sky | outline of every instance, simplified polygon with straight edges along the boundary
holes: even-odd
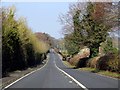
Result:
[[[56,38],[57,39],[61,38],[63,37],[62,32],[62,26],[59,21],[59,15],[64,14],[69,10],[69,2],[15,2],[17,3],[13,2],[6,2],[2,3],[3,4],[1,5],[6,7],[14,5],[16,8],[16,15],[17,19],[19,17],[25,17],[27,21],[28,25],[32,30],[34,32],[41,32],[45,33],[43,32],[50,34],[51,36]]]
[[[62,26],[59,21],[59,15],[64,14],[69,10],[69,4],[73,2],[15,2],[17,3],[13,2],[9,2],[5,1],[7,2],[2,2],[2,6],[6,6],[6,7],[14,5],[16,8],[16,15],[17,19],[19,17],[25,17],[27,21],[28,25],[32,30],[35,34],[35,32],[40,32],[47,33],[53,37],[57,38],[55,39],[63,38],[62,30]],[[17,0],[19,1],[21,0]],[[31,0],[33,1],[35,0]]]

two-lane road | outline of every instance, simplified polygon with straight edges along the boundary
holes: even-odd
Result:
[[[112,90],[118,90],[118,80],[116,79],[111,78],[103,76],[98,75],[94,73],[87,72],[73,69],[68,68],[64,65],[60,59],[60,58],[57,54],[52,51],[51,51],[49,55],[49,59],[46,65],[41,69],[28,76],[17,82],[8,88],[78,88],[82,90],[83,90],[83,89],[67,76],[60,71],[57,67],[58,67],[64,71],[68,74],[70,75],[79,82],[83,85],[89,89],[98,88],[109,88],[111,90],[112,87]]]
[[[55,63],[55,55],[54,53],[50,53],[49,56],[49,60],[45,66],[44,68],[43,66],[43,68],[28,76],[21,80],[9,87],[10,88],[80,88],[78,85],[69,78],[66,76],[56,68]]]

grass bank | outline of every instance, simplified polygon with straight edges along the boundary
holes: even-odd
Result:
[[[98,70],[94,68],[86,67],[82,68],[78,68],[77,70],[87,71],[92,73],[96,73],[97,74],[111,77],[119,79],[118,78],[120,79],[120,74],[116,73],[117,72],[112,72],[108,71]],[[65,61],[63,61],[64,65],[70,68],[74,68],[76,66],[72,66],[69,62]]]

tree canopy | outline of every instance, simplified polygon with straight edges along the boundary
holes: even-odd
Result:
[[[89,2],[86,4],[84,4],[84,8],[82,6],[82,3],[77,2],[79,3],[77,3],[72,5],[69,10],[65,17],[64,15],[59,19],[61,19],[63,26],[64,30],[65,30],[70,33],[66,33],[65,31],[65,37],[66,49],[71,52],[70,50],[72,50],[74,52],[70,54],[73,54],[80,51],[78,50],[84,46],[88,46],[86,47],[90,48],[90,57],[93,57],[98,55],[100,44],[105,41],[109,31],[111,30],[112,24],[105,23],[109,21],[108,20],[112,21],[113,19],[109,18],[112,16],[110,12],[111,12],[113,8],[112,7],[112,3],[93,2]],[[84,9],[84,12],[82,10]],[[109,16],[108,14],[109,12]],[[106,16],[107,14],[107,18]]]

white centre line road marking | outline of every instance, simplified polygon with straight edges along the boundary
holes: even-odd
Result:
[[[72,83],[72,81],[69,81],[69,83]]]

